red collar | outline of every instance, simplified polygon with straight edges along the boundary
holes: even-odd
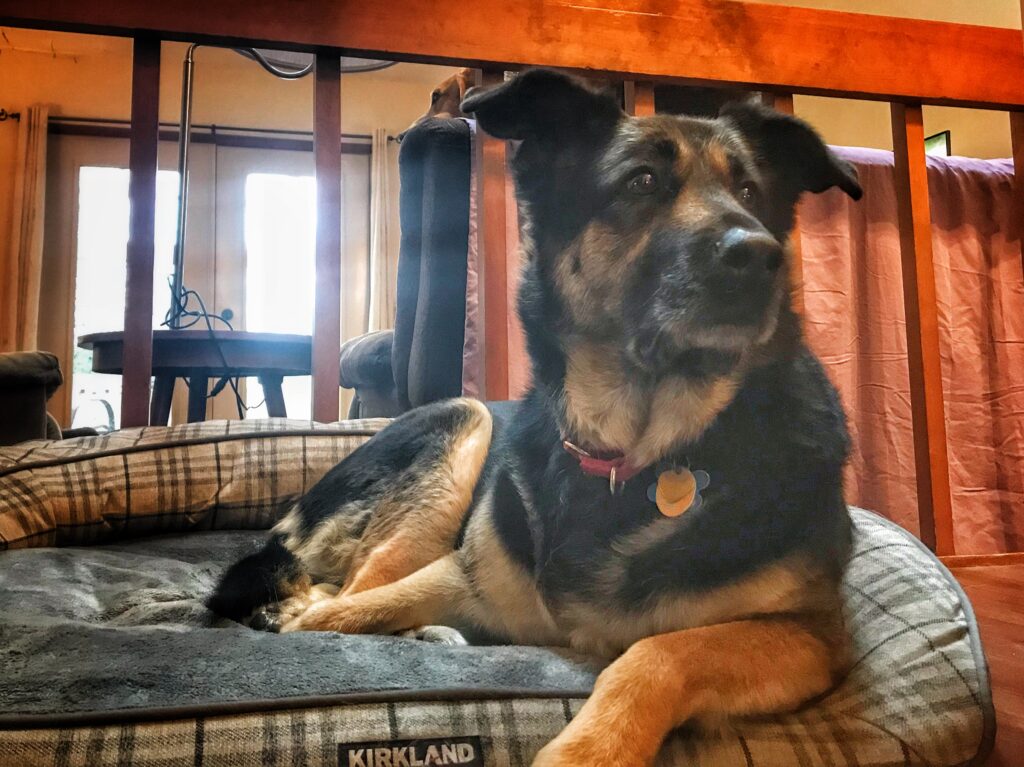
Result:
[[[617,454],[604,458],[597,457],[577,446],[568,440],[563,440],[563,448],[578,460],[581,470],[588,475],[608,478],[612,485],[625,482],[642,471],[645,467],[631,465],[624,454]]]

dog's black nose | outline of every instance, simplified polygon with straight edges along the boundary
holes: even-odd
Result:
[[[782,248],[778,242],[768,234],[738,227],[734,227],[727,231],[718,244],[718,259],[721,265],[738,277],[751,278],[767,277],[776,272],[783,262]]]

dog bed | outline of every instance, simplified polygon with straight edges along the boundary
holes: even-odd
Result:
[[[579,710],[599,669],[593,660],[558,649],[504,646],[453,647],[394,637],[359,637],[321,633],[269,635],[217,619],[201,603],[223,568],[241,553],[256,547],[275,517],[334,464],[387,422],[365,420],[326,425],[271,420],[148,428],[56,443],[34,441],[0,451],[0,571],[0,765],[376,765],[388,763],[523,765]],[[853,509],[856,545],[843,592],[853,636],[855,665],[838,687],[792,715],[741,720],[712,735],[681,729],[667,741],[658,764],[711,766],[766,765],[981,765],[992,745],[994,723],[986,667],[969,602],[945,568],[909,534],[872,513]]]

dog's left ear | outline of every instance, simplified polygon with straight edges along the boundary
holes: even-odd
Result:
[[[609,95],[572,76],[551,69],[530,69],[503,83],[490,87],[474,87],[468,91],[462,103],[462,111],[474,115],[482,129],[496,138],[527,141],[532,140],[559,142],[571,138],[586,140],[602,132],[610,131],[623,115],[616,101]]]
[[[818,134],[804,120],[749,102],[735,102],[725,105],[720,114],[720,118],[734,125],[750,144],[759,164],[766,166],[770,173],[791,186],[796,196],[803,191],[818,193],[837,186],[855,200],[859,200],[863,193],[853,166],[837,157],[825,144]]]

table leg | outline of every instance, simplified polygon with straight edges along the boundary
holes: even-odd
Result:
[[[174,376],[159,375],[155,379],[151,403],[149,424],[164,426],[168,425],[173,396],[175,380]]]
[[[208,388],[208,376],[193,373],[189,378],[188,414],[187,419],[189,423],[200,422],[205,420],[206,416],[206,408]]]
[[[286,408],[282,388],[282,376],[276,375],[262,375],[258,378],[263,389],[268,415],[271,417],[286,417]]]

